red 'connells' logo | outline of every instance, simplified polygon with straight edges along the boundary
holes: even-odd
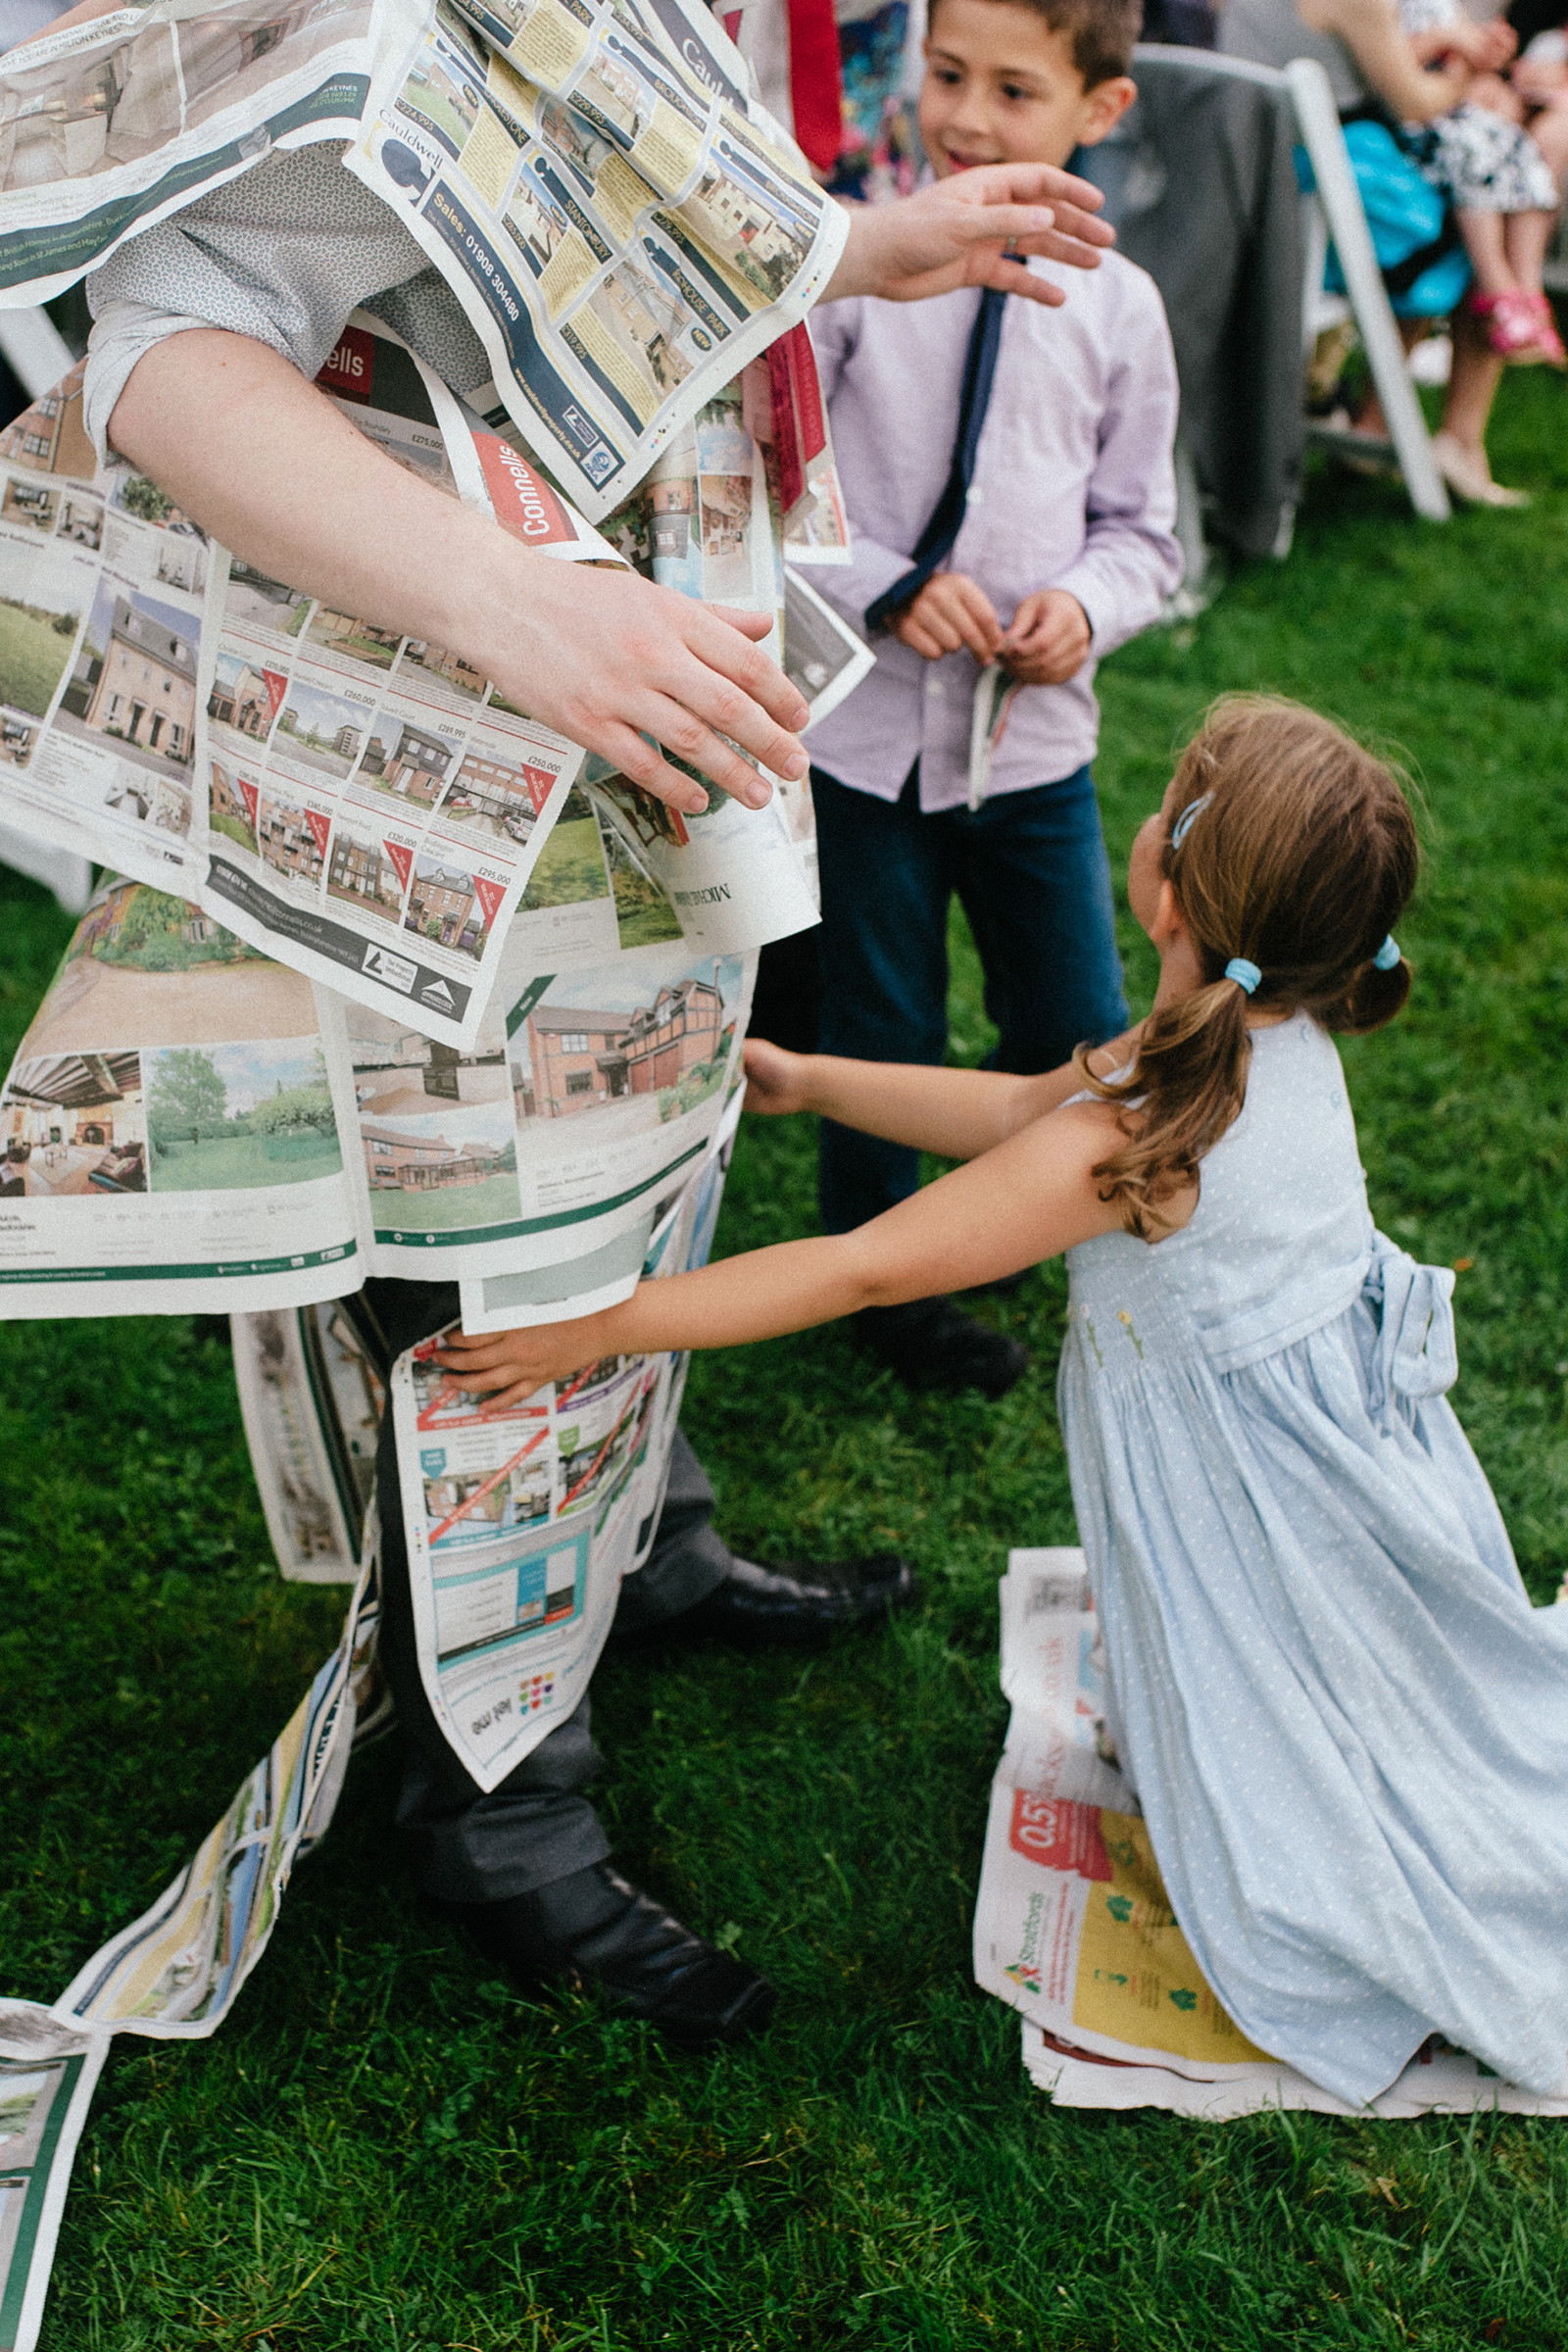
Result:
[[[316,379],[322,388],[337,396],[368,403],[371,392],[375,338],[366,329],[345,326],[338,342]]]
[[[529,464],[496,434],[481,431],[473,436],[498,522],[530,545],[571,543],[576,536],[562,502]]]

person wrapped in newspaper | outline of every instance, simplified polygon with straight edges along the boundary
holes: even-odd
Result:
[[[85,271],[96,322],[85,372],[6,442],[16,522],[0,553],[52,662],[0,683],[18,822],[120,866],[140,926],[76,946],[88,989],[245,950],[316,985],[282,1092],[311,1095],[322,1224],[353,1222],[336,1271],[227,1296],[257,1312],[240,1351],[275,1529],[320,1567],[346,1548],[368,1501],[363,1421],[352,1463],[296,1410],[321,1340],[285,1317],[333,1310],[377,1399],[382,1646],[410,1756],[400,1810],[418,1883],[520,1977],[570,1965],[687,2045],[734,2036],[766,2021],[772,1987],[673,1919],[616,1868],[584,1789],[597,1771],[586,1687],[602,1642],[670,1619],[738,1639],[806,1642],[906,1602],[913,1579],[901,1559],[763,1569],[736,1558],[711,1527],[712,1492],[676,1427],[682,1362],[668,1351],[610,1356],[512,1410],[469,1410],[430,1347],[461,1316],[474,1333],[556,1320],[703,1261],[717,1209],[757,946],[813,918],[805,696],[776,663],[782,562],[843,561],[844,524],[801,320],[811,302],[866,292],[908,301],[971,282],[1059,300],[1021,256],[1091,268],[1109,239],[1093,191],[1059,171],[1001,169],[856,217],[826,199],[749,89],[746,67],[701,6],[391,1],[294,12],[259,46],[230,6],[152,6],[130,27],[89,3],[0,71],[2,296],[34,300]],[[255,1041],[148,1031],[122,1020],[142,1127],[143,1193],[44,1199],[55,1103],[45,1037],[14,1088],[29,1249],[6,1297],[14,1312],[48,1312],[49,1276],[186,1175],[270,1167]],[[219,1269],[266,1267],[267,1182],[233,1188]],[[138,93],[137,119],[93,101],[105,78]],[[800,683],[825,693],[845,661],[810,655]]]
[[[1272,2059],[1352,2107],[1380,2098],[1433,2034],[1533,2098],[1568,2099],[1568,1610],[1531,1607],[1494,1496],[1446,1396],[1457,1373],[1449,1269],[1420,1265],[1373,1227],[1335,1031],[1375,1032],[1403,1008],[1412,973],[1393,936],[1418,877],[1416,827],[1394,772],[1327,720],[1293,704],[1243,696],[1215,706],[1133,845],[1127,895],[1161,962],[1152,1013],[1128,1035],[1044,1078],[794,1055],[757,1040],[747,1050],[756,1107],[812,1111],[967,1163],[855,1232],[783,1245],[654,1286],[576,1326],[453,1343],[436,1355],[466,1393],[508,1402],[612,1349],[733,1346],[942,1286],[961,1289],[1065,1250],[1070,1288],[1058,1404],[1104,1665],[1102,1727],[1091,1776],[1045,1763],[1031,1785],[1081,1799],[1045,1841],[1057,1874],[1034,1892],[1032,1932],[1005,1954],[1059,2034],[1087,1888],[1149,1932],[1136,1998],[1204,2022],[1200,2051],[1168,2027],[1158,2042],[1176,2062]],[[1116,2038],[1117,1986],[1070,2012],[1075,2034]],[[1193,1972],[1160,1978],[1170,1913]]]

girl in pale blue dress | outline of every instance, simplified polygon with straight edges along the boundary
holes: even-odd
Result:
[[[752,1107],[813,1111],[968,1162],[857,1233],[787,1245],[642,1288],[624,1304],[576,1325],[450,1342],[445,1360],[474,1390],[517,1396],[594,1356],[770,1337],[862,1306],[969,1287],[1065,1248],[1071,1303],[1058,1391],[1077,1513],[1103,1631],[1118,1756],[1139,1794],[1177,1919],[1221,2001],[1251,2040],[1348,2101],[1371,2100],[1435,2031],[1515,2082],[1547,2094],[1568,2088],[1568,1611],[1531,1607],[1489,1486],[1444,1395],[1456,1374],[1448,1271],[1418,1265],[1373,1228],[1333,1029],[1375,1029],[1402,1007],[1411,976],[1391,936],[1417,874],[1414,828],[1395,778],[1330,723],[1294,706],[1239,697],[1213,711],[1134,848],[1128,897],[1162,956],[1153,1012],[1129,1038],[1044,1079],[858,1063],[748,1046]]]

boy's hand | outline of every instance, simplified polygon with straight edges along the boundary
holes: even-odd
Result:
[[[1094,269],[1102,249],[1116,241],[1108,225],[1094,218],[1104,200],[1093,184],[1046,164],[998,164],[956,173],[889,205],[848,207],[851,234],[821,300],[867,294],[894,301],[915,301],[969,285],[989,286],[1054,307],[1066,299],[1059,287],[1026,268],[1023,256],[1041,256],[1071,268]]]
[[[748,1039],[743,1050],[747,1086],[744,1109],[751,1114],[785,1115],[811,1107],[804,1078],[806,1058],[761,1039]]]
[[[1092,634],[1089,620],[1081,605],[1069,592],[1051,588],[1026,597],[1016,609],[1012,623],[1000,645],[1000,658],[1020,684],[1052,685],[1065,682],[1077,673],[1090,653]]]
[[[589,1316],[539,1327],[469,1336],[459,1329],[448,1332],[432,1358],[451,1373],[462,1390],[486,1397],[485,1411],[499,1411],[521,1403],[549,1382],[565,1379],[584,1366],[622,1352],[613,1335],[618,1309],[611,1308]]]
[[[964,574],[938,571],[906,607],[892,617],[890,627],[895,637],[931,662],[963,648],[967,648],[983,666],[996,659],[1004,639],[998,614],[981,588]]]

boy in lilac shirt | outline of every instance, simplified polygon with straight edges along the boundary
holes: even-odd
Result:
[[[1171,455],[1178,394],[1168,329],[1153,282],[1113,252],[1073,281],[1059,310],[1025,304],[964,290],[917,305],[858,297],[810,320],[855,537],[852,566],[816,575],[824,592],[878,652],[875,671],[811,733],[823,893],[821,1051],[861,1058],[939,1063],[947,1046],[947,911],[956,890],[980,951],[1000,1068],[1028,1075],[1059,1065],[1079,1042],[1102,1043],[1127,1025],[1108,871],[1089,765],[1098,738],[1095,662],[1153,620],[1181,576]],[[938,176],[997,161],[1065,162],[1074,149],[1102,139],[1137,94],[1127,75],[1140,0],[935,0],[920,106],[922,141]],[[1004,1393],[1027,1366],[1025,1350],[941,1297],[861,1317],[870,1346],[914,1384]],[[818,1191],[828,1231],[853,1229],[906,1196],[919,1180],[914,1152],[823,1123]],[[980,664],[996,661],[1020,684],[978,810],[968,808],[970,716]]]

